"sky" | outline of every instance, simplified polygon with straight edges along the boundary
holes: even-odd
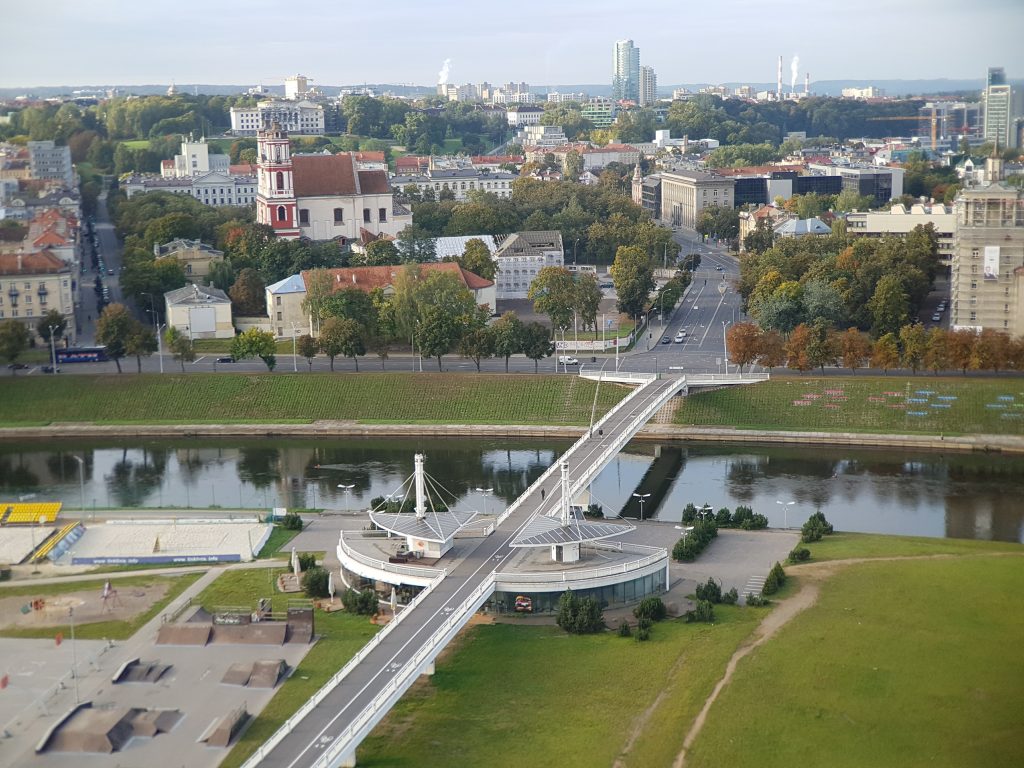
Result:
[[[814,80],[984,78],[987,66],[1004,66],[1010,79],[1024,79],[1024,0],[930,0],[903,4],[890,0],[711,0],[647,0],[636,5],[618,0],[524,0],[502,4],[471,0],[391,0],[381,3],[335,0],[211,2],[188,7],[138,0],[51,0],[39,5],[19,0],[2,12],[0,87],[71,85],[195,83],[278,85],[289,75],[301,73],[324,85],[371,83],[434,85],[445,60],[450,60],[449,83],[526,81],[532,86],[610,82],[613,43],[631,37],[640,49],[641,63],[655,67],[659,83],[775,82],[778,55],[784,56],[784,80],[789,83],[792,58],[799,56],[798,83],[808,70]]]

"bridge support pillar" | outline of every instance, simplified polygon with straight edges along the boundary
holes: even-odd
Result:
[[[357,764],[356,759],[356,754],[355,747],[343,753],[340,757],[335,765],[339,768],[356,768]]]
[[[431,660],[423,669],[421,673],[422,675],[431,676],[435,675],[435,661]]]

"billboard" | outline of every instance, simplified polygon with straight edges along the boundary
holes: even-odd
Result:
[[[999,272],[1000,250],[1000,246],[985,246],[984,251],[983,274],[984,280],[994,280],[998,279]]]
[[[216,331],[216,309],[213,307],[191,307],[189,313],[189,320],[191,328],[191,336],[195,336],[202,333],[210,333]]]

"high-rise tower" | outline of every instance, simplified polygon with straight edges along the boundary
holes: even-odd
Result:
[[[1006,79],[1005,70],[1001,67],[988,68],[986,87],[982,96],[984,107],[984,137],[987,142],[996,143],[1003,147],[1016,147],[1015,120],[1020,110],[1020,93],[1014,93],[1013,89]]]
[[[639,103],[640,95],[640,52],[631,39],[616,41],[614,46],[613,65],[613,79],[612,83],[614,100],[630,100]]]
[[[638,102],[641,107],[651,106],[657,101],[657,87],[656,74],[654,68],[650,66],[640,66],[639,71],[639,98]]]

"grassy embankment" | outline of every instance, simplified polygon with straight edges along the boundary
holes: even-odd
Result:
[[[728,388],[687,397],[676,413],[676,423],[681,425],[734,427],[738,429],[950,435],[975,434],[1024,435],[1024,379],[979,379],[922,377],[886,376],[779,378],[758,385]]]
[[[840,534],[811,546],[814,562],[831,557],[963,554],[951,559],[880,562],[841,567],[822,583],[820,600],[739,665],[734,680],[711,709],[707,723],[690,754],[687,765],[790,765],[809,761],[823,765],[918,764],[925,755],[930,765],[1011,764],[1015,758],[1014,722],[1024,703],[1024,660],[1006,652],[1006,642],[1024,635],[1024,617],[1009,608],[1023,587],[1019,558],[987,556],[983,553],[1024,551],[1016,544]],[[360,748],[360,765],[417,766],[425,753],[446,755],[446,765],[612,765],[619,756],[623,766],[672,766],[684,737],[731,656],[770,609],[716,607],[715,625],[657,624],[649,644],[614,636],[570,637],[555,629],[505,625],[483,626],[470,630],[435,675],[408,694]],[[778,598],[791,597],[812,574],[790,566],[791,577]]]
[[[119,590],[133,587],[146,588],[162,582],[168,585],[165,594],[146,611],[128,620],[116,620],[87,623],[76,623],[75,636],[80,639],[104,639],[121,640],[129,638],[140,628],[160,612],[176,597],[203,574],[199,571],[176,576],[141,576],[118,579],[115,585]],[[30,599],[86,591],[99,595],[104,586],[104,580],[92,581],[72,581],[56,584],[32,585],[0,588],[0,598],[23,597]],[[0,630],[0,636],[23,638],[52,638],[59,632],[70,638],[70,624],[66,625],[25,628],[11,628]]]
[[[357,420],[366,423],[408,423],[582,425],[589,423],[596,383],[574,376],[535,376],[408,374],[309,374],[302,376],[278,374],[140,375],[126,373],[120,376],[87,376],[8,378],[0,385],[0,426],[54,422],[137,423],[262,423],[307,422],[319,419]],[[604,413],[630,391],[627,387],[604,384],[598,392],[597,414]]]
[[[239,765],[276,731],[279,726],[307,700],[371,638],[378,628],[364,616],[355,616],[341,611],[329,614],[316,612],[316,633],[321,637],[221,763],[221,768],[233,768]],[[227,571],[199,594],[198,601],[207,611],[218,606],[251,606],[260,596],[272,596],[274,610],[285,610],[288,596],[276,592],[272,582],[283,569],[268,568]]]

